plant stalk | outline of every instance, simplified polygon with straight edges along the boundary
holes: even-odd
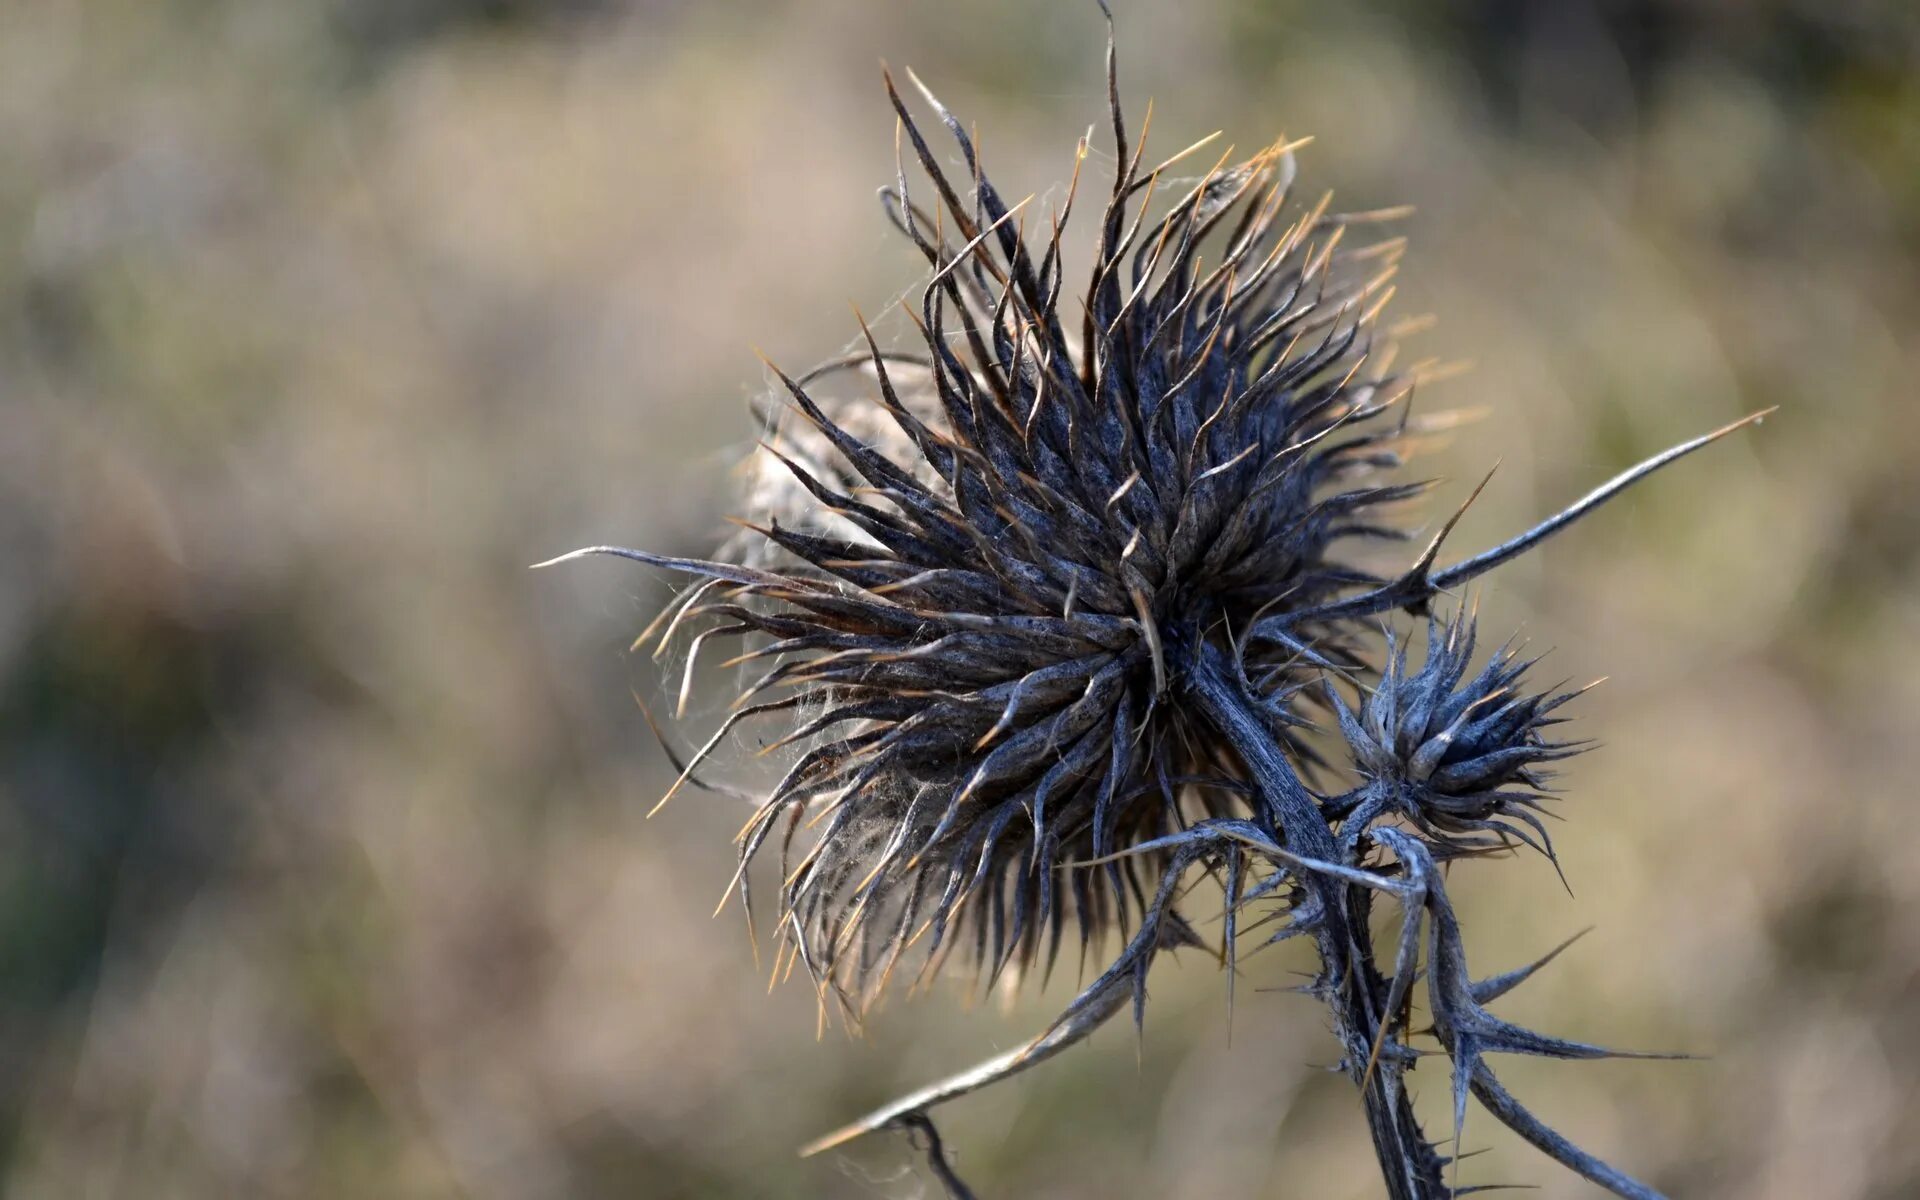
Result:
[[[1362,1092],[1370,1132],[1390,1200],[1445,1200],[1444,1164],[1422,1131],[1402,1082],[1404,1064],[1385,1055],[1374,1057],[1387,989],[1379,971],[1367,918],[1371,900],[1366,890],[1312,872],[1299,872],[1294,876],[1306,895],[1304,911],[1319,910],[1311,926],[1322,964],[1314,990],[1329,1004],[1344,1054],[1342,1067]],[[1281,743],[1227,651],[1202,637],[1184,646],[1185,685],[1198,709],[1241,757],[1259,801],[1259,819],[1276,841],[1294,854],[1327,862],[1343,862],[1335,836],[1317,804],[1288,761]]]

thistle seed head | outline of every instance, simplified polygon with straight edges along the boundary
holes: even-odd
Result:
[[[1742,426],[1740,421],[1647,460],[1520,536],[1439,572],[1434,561],[1457,512],[1404,574],[1381,580],[1363,567],[1359,547],[1406,536],[1394,513],[1428,487],[1398,475],[1411,437],[1452,423],[1408,416],[1412,392],[1431,366],[1398,367],[1395,333],[1379,326],[1403,242],[1354,236],[1399,212],[1335,213],[1328,197],[1296,204],[1294,144],[1282,139],[1234,166],[1230,149],[1190,178],[1175,175],[1211,138],[1150,167],[1119,110],[1110,45],[1107,77],[1115,175],[1095,217],[1093,269],[1069,290],[1062,239],[1080,200],[1082,140],[1068,187],[1035,238],[1031,202],[1008,205],[984,171],[971,136],[925,87],[913,82],[956,146],[965,174],[951,177],[888,74],[900,164],[882,207],[931,271],[911,320],[920,346],[884,351],[862,320],[865,352],[793,378],[771,366],[785,418],[765,444],[732,553],[711,562],[594,546],[699,578],[642,638],[687,646],[681,709],[702,647],[723,637],[749,640],[730,664],[756,672],[720,730],[687,763],[671,797],[743,721],[780,716],[793,725],[774,745],[797,755],[741,831],[735,885],[752,921],[749,865],[772,840],[781,846],[780,973],[798,965],[855,1014],[878,994],[912,944],[927,978],[959,944],[988,977],[1055,961],[1070,916],[1082,946],[1143,916],[1170,857],[1157,845],[1195,821],[1260,816],[1241,755],[1183,698],[1189,670],[1202,655],[1226,656],[1272,740],[1298,770],[1317,765],[1295,705],[1322,671],[1364,672],[1373,617],[1428,601],[1527,550],[1644,476]],[[1466,657],[1457,628],[1418,676],[1396,660],[1352,748],[1374,786],[1370,812],[1402,811],[1452,852],[1485,846],[1470,831],[1533,842],[1529,771],[1566,749],[1528,741],[1555,700],[1475,705],[1518,675],[1504,661],[1454,697]],[[823,400],[819,381],[860,368],[865,393]],[[1174,944],[1191,937],[1176,904],[1155,921]],[[1367,826],[1334,804],[1326,815],[1358,838]],[[1099,871],[1058,870],[1097,858]]]
[[[1083,944],[1138,915],[1163,865],[1154,854],[1063,877],[1059,866],[1158,838],[1200,818],[1246,814],[1239,764],[1177,699],[1183,665],[1199,640],[1228,645],[1259,685],[1276,732],[1293,744],[1291,699],[1312,669],[1351,658],[1336,626],[1301,625],[1286,638],[1232,639],[1273,612],[1304,612],[1372,579],[1347,551],[1359,542],[1400,537],[1390,512],[1425,486],[1393,479],[1415,373],[1395,371],[1392,341],[1375,331],[1401,244],[1353,245],[1352,227],[1375,219],[1293,202],[1294,146],[1279,141],[1235,166],[1222,154],[1194,180],[1170,183],[1176,159],[1151,167],[1113,109],[1118,171],[1097,219],[1095,266],[1077,292],[1067,288],[1061,242],[1078,193],[1078,173],[1036,247],[1023,234],[1028,207],[1003,203],[958,121],[926,94],[963,156],[966,178],[951,180],[889,77],[900,137],[927,179],[924,203],[902,166],[884,209],[933,272],[913,319],[924,346],[915,353],[885,353],[867,333],[867,395],[831,403],[815,398],[817,380],[850,360],[798,380],[774,370],[793,419],[763,450],[790,484],[758,474],[737,567],[696,587],[667,630],[765,638],[735,661],[765,663],[738,715],[805,714],[783,741],[800,754],[741,834],[743,867],[777,833],[785,846],[803,822],[817,828],[809,849],[785,868],[780,924],[792,952],[820,984],[861,1007],[917,937],[935,965],[959,939],[988,973],[1054,959],[1069,914]]]
[[[1364,567],[1363,545],[1405,536],[1394,513],[1427,486],[1399,475],[1412,435],[1446,422],[1408,417],[1421,366],[1398,370],[1394,333],[1379,326],[1402,243],[1355,236],[1391,213],[1335,214],[1328,199],[1294,201],[1295,143],[1277,142],[1234,166],[1230,150],[1187,177],[1204,141],[1152,167],[1122,119],[1109,40],[1108,94],[1115,176],[1101,201],[1079,200],[1084,141],[1062,199],[1041,218],[1030,200],[1008,205],[984,172],[971,135],[923,86],[920,93],[955,145],[961,170],[950,174],[888,76],[900,164],[882,207],[931,272],[911,319],[919,345],[884,351],[862,320],[865,352],[793,378],[773,368],[783,409],[750,473],[743,533],[714,561],[591,547],[697,578],[640,640],[687,648],[681,707],[704,645],[738,637],[746,690],[674,784],[721,789],[699,771],[743,721],[784,719],[790,763],[741,829],[735,887],[752,921],[750,865],[772,841],[781,861],[776,977],[798,965],[854,1015],[878,996],[912,947],[925,979],[958,948],[989,978],[1053,963],[1070,920],[1082,947],[1117,929],[1127,944],[1056,1022],[1029,1043],[872,1112],[807,1151],[882,1127],[927,1128],[926,1109],[1028,1068],[1083,1038],[1126,1005],[1141,1019],[1146,973],[1159,950],[1196,939],[1181,913],[1183,875],[1201,862],[1221,869],[1229,997],[1241,910],[1277,904],[1280,938],[1311,936],[1322,963],[1310,991],[1328,1002],[1393,1197],[1457,1195],[1408,1101],[1414,978],[1427,975],[1433,1034],[1452,1063],[1456,1151],[1469,1095],[1554,1158],[1625,1197],[1657,1194],[1575,1148],[1516,1103],[1483,1062],[1488,1050],[1590,1059],[1608,1051],[1530,1033],[1483,1010],[1541,965],[1473,981],[1438,862],[1530,845],[1553,858],[1541,817],[1550,764],[1582,748],[1546,735],[1571,694],[1522,686],[1531,663],[1506,646],[1469,676],[1476,632],[1470,615],[1428,620],[1428,653],[1416,672],[1390,629],[1376,680],[1368,665],[1388,613],[1428,614],[1431,600],[1528,551],[1653,472],[1766,415],[1760,412],[1651,457],[1510,540],[1437,570],[1456,512],[1403,572],[1381,579]],[[1331,708],[1360,786],[1342,796],[1315,794],[1301,702]],[[1094,206],[1092,271],[1069,287],[1062,238],[1074,211]],[[1396,899],[1403,917],[1390,971],[1370,933],[1373,896]],[[821,381],[857,370],[864,390],[833,397]],[[1350,707],[1333,676],[1362,689]]]

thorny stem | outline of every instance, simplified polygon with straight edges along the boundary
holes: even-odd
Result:
[[[1377,966],[1367,916],[1369,901],[1364,889],[1315,873],[1300,873],[1298,883],[1307,892],[1306,905],[1319,913],[1313,928],[1322,967],[1314,990],[1328,1002],[1344,1054],[1342,1068],[1362,1091],[1370,1131],[1390,1200],[1440,1200],[1448,1195],[1443,1163],[1422,1131],[1401,1081],[1402,1063],[1373,1056],[1382,1021],[1392,1019],[1382,1011],[1386,988]],[[1185,684],[1198,709],[1241,756],[1256,790],[1263,824],[1281,845],[1294,854],[1323,861],[1339,861],[1340,855],[1325,817],[1294,771],[1234,662],[1222,648],[1202,639],[1190,647]]]

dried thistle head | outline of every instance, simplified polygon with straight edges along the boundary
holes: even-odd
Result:
[[[1069,915],[1083,944],[1137,914],[1162,865],[1152,856],[1061,879],[1058,866],[1150,840],[1202,818],[1247,813],[1235,757],[1180,702],[1178,672],[1192,642],[1230,643],[1267,694],[1276,733],[1290,738],[1291,698],[1311,667],[1349,656],[1335,629],[1296,628],[1290,637],[1230,641],[1272,613],[1305,611],[1371,579],[1345,553],[1352,543],[1400,536],[1388,512],[1425,485],[1392,480],[1414,374],[1393,371],[1394,346],[1375,331],[1401,244],[1348,245],[1354,217],[1291,204],[1292,147],[1280,142],[1234,167],[1224,155],[1178,190],[1162,182],[1180,157],[1149,169],[1116,116],[1113,137],[1124,162],[1099,217],[1094,272],[1075,296],[1066,289],[1061,244],[1076,193],[1070,190],[1036,252],[984,173],[961,126],[928,95],[967,160],[966,196],[950,181],[889,78],[901,132],[931,183],[930,214],[901,174],[886,209],[934,271],[916,316],[924,354],[887,354],[868,338],[872,396],[823,408],[802,381],[778,376],[798,426],[763,449],[792,486],[758,477],[743,564],[694,589],[668,631],[709,620],[700,638],[755,633],[772,639],[736,659],[768,663],[734,718],[805,712],[784,741],[802,752],[742,833],[742,868],[771,839],[812,818],[820,830],[785,876],[780,923],[794,953],[821,984],[860,1004],[917,937],[936,964],[958,940],[988,973],[1054,959]]]
[[[1355,236],[1392,213],[1345,214],[1292,197],[1297,143],[1277,142],[1234,166],[1230,151],[1199,167],[1207,139],[1151,167],[1122,119],[1108,41],[1113,180],[1100,201],[1079,200],[1083,141],[1063,200],[1044,215],[1001,199],[962,124],[920,86],[965,169],[950,175],[888,76],[901,164],[883,207],[931,272],[911,319],[919,345],[886,351],[862,320],[866,352],[793,378],[773,368],[785,415],[750,469],[743,533],[714,561],[591,547],[697,578],[641,639],[687,646],[681,706],[704,645],[738,638],[749,683],[719,730],[683,764],[676,793],[743,722],[782,720],[789,765],[741,828],[735,887],[752,918],[749,865],[773,842],[781,860],[776,976],[799,967],[854,1015],[880,994],[910,950],[924,979],[957,949],[988,977],[1052,966],[1070,920],[1082,948],[1117,930],[1126,946],[1050,1028],[1024,1046],[870,1114],[812,1148],[891,1124],[925,1128],[927,1109],[1057,1054],[1132,1000],[1139,1020],[1147,968],[1160,949],[1196,940],[1180,911],[1183,873],[1200,862],[1222,868],[1228,973],[1243,908],[1277,903],[1284,936],[1311,935],[1322,963],[1310,991],[1327,999],[1393,1198],[1446,1196],[1443,1163],[1413,1114],[1401,1077],[1419,1061],[1407,1002],[1416,976],[1427,976],[1433,1036],[1453,1065],[1457,1144],[1468,1092],[1539,1148],[1624,1196],[1656,1194],[1577,1150],[1507,1096],[1483,1060],[1488,1051],[1594,1058],[1607,1052],[1522,1031],[1483,1009],[1536,968],[1473,981],[1437,863],[1528,844],[1552,855],[1539,815],[1549,764],[1579,749],[1545,735],[1570,694],[1524,690],[1525,662],[1503,648],[1472,676],[1473,620],[1429,621],[1428,655],[1417,672],[1379,619],[1398,610],[1426,615],[1431,600],[1518,556],[1651,473],[1766,414],[1756,414],[1649,458],[1518,536],[1442,569],[1435,564],[1462,505],[1400,573],[1367,570],[1362,547],[1407,536],[1395,514],[1427,487],[1401,475],[1406,449],[1425,425],[1407,411],[1423,367],[1398,368],[1394,333],[1379,324],[1403,244]],[[1301,703],[1331,709],[1357,789],[1319,795]],[[1094,206],[1092,271],[1069,287],[1062,244],[1072,215]],[[1398,899],[1404,918],[1393,963],[1375,954],[1368,916],[1376,893]],[[821,379],[858,369],[865,393],[828,400]],[[1360,687],[1351,705],[1331,679]]]
[[[719,638],[755,639],[729,665],[761,666],[725,723],[687,764],[676,792],[743,721],[800,717],[778,743],[797,756],[742,829],[736,888],[752,914],[748,863],[777,840],[784,880],[777,922],[786,959],[858,1012],[918,942],[924,975],[960,944],[987,973],[1054,961],[1069,916],[1084,946],[1142,913],[1167,858],[1156,851],[1062,878],[1059,867],[1148,843],[1201,819],[1253,815],[1242,757],[1183,701],[1183,676],[1204,646],[1227,651],[1260,703],[1263,723],[1297,766],[1312,767],[1295,702],[1320,671],[1362,667],[1376,614],[1410,608],[1519,554],[1652,470],[1738,427],[1723,428],[1640,465],[1523,535],[1441,572],[1432,569],[1450,519],[1406,573],[1383,581],[1359,565],[1358,546],[1406,537],[1394,513],[1428,486],[1398,476],[1408,435],[1435,426],[1407,414],[1422,368],[1397,369],[1398,344],[1378,325],[1404,243],[1350,236],[1397,212],[1336,214],[1327,198],[1294,204],[1295,144],[1281,140],[1234,166],[1229,152],[1177,184],[1173,172],[1212,138],[1149,168],[1109,89],[1115,175],[1095,217],[1093,270],[1070,291],[1062,248],[1089,148],[1081,142],[1065,197],[1034,239],[1028,202],[1003,202],[960,123],[922,85],[919,90],[960,151],[967,175],[951,178],[888,75],[902,164],[883,206],[932,271],[912,319],[922,347],[884,351],[862,321],[867,352],[795,379],[773,368],[792,423],[761,448],[790,483],[753,474],[748,519],[726,562],[595,547],[700,577],[644,637],[686,638],[688,683],[702,647]],[[1501,706],[1475,737],[1520,736],[1503,758],[1444,751],[1433,772],[1406,738],[1438,737],[1476,701],[1453,698],[1439,727],[1361,727],[1351,747],[1369,779],[1401,773],[1407,805],[1436,832],[1507,830],[1521,800],[1483,772],[1557,753],[1523,745],[1542,706]],[[1416,677],[1395,664],[1368,709],[1385,722],[1402,692],[1453,686],[1465,660],[1455,631]],[[824,406],[809,390],[820,377],[858,365],[870,373],[870,394]],[[908,151],[928,183],[924,199],[909,182]]]

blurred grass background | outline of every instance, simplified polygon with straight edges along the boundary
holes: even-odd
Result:
[[[917,1197],[931,1188],[897,1138],[803,1163],[793,1148],[872,1103],[1028,1036],[1071,991],[971,1006],[959,982],[818,1042],[807,988],[767,990],[733,912],[711,922],[742,813],[698,793],[642,824],[669,775],[628,694],[660,695],[654,666],[624,651],[672,581],[606,564],[528,574],[525,563],[603,539],[692,554],[711,546],[762,375],[750,343],[792,368],[829,355],[920,276],[873,200],[893,165],[876,59],[913,65],[981,133],[1001,190],[1016,197],[1063,181],[1077,134],[1102,117],[1101,26],[1092,3],[397,0],[16,0],[0,9],[0,1070],[0,1190],[10,1197]],[[1449,4],[1117,0],[1123,92],[1166,153],[1217,127],[1243,147],[1310,132],[1301,179],[1353,208],[1416,202],[1398,313],[1441,316],[1421,349],[1478,363],[1429,399],[1493,412],[1434,461],[1450,505],[1495,457],[1504,465],[1454,544],[1484,544],[1667,443],[1775,403],[1779,416],[1644,487],[1484,589],[1489,631],[1521,626],[1566,677],[1613,676],[1580,710],[1606,747],[1571,766],[1562,853],[1574,898],[1534,859],[1455,872],[1477,967],[1503,970],[1589,923],[1599,928],[1506,1009],[1557,1034],[1712,1055],[1701,1063],[1504,1064],[1514,1089],[1569,1136],[1680,1197],[1920,1196],[1920,823],[1920,337],[1920,16],[1904,0],[1482,0]],[[1311,1001],[1244,989],[1228,1045],[1218,966],[1192,953],[1157,968],[1144,1045],[1123,1028],[945,1118],[964,1171],[988,1196],[1374,1196],[1359,1112]],[[1539,1182],[1548,1196],[1596,1195],[1479,1116],[1468,1180]],[[1302,959],[1251,959],[1248,984],[1285,986]]]

